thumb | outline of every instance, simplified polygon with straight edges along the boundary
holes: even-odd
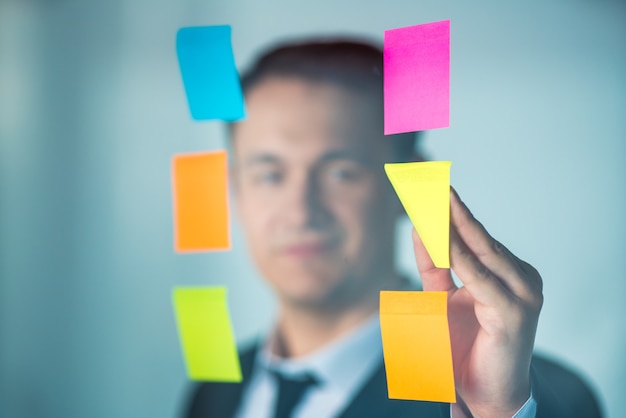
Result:
[[[446,268],[437,268],[434,264],[415,228],[413,228],[412,233],[414,248],[414,252],[417,266],[420,277],[421,277],[424,291],[449,291],[457,288],[452,279],[450,269]]]

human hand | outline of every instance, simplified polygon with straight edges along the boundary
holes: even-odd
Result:
[[[464,285],[458,288],[452,279],[450,270],[435,267],[417,233],[413,229],[413,238],[416,261],[425,291],[448,291],[448,311],[456,389],[459,398],[452,408],[453,416],[496,417],[512,417],[530,396],[530,364],[539,314],[543,303],[542,280],[538,272],[529,264],[521,260],[488,234],[484,227],[476,220],[454,190],[451,189],[450,265]]]

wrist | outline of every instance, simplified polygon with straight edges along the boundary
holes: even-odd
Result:
[[[484,400],[484,402],[465,402],[459,398],[459,407],[454,409],[456,415],[452,415],[453,418],[457,418],[457,416],[461,418],[469,417],[480,418],[510,418],[515,416],[528,402],[532,397],[532,392],[530,387],[530,383],[523,385],[523,389],[517,391],[509,396],[503,397],[498,400],[493,398]]]

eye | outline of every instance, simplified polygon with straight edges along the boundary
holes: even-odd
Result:
[[[362,177],[363,173],[363,169],[358,163],[350,162],[339,162],[328,165],[324,171],[328,179],[332,181],[339,182],[353,182],[357,181]]]
[[[332,177],[338,180],[355,180],[359,177],[358,176],[357,170],[343,167],[340,168],[336,168],[331,171],[330,174]]]
[[[256,184],[265,185],[274,185],[278,184],[282,181],[283,177],[282,173],[278,170],[271,169],[273,170],[264,170],[256,173],[253,177]]]

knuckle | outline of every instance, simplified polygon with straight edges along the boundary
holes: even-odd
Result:
[[[527,316],[527,310],[523,303],[519,303],[521,302],[515,298],[510,298],[507,302],[505,306],[506,313],[505,316],[506,317],[505,326],[509,331],[518,329],[524,325],[525,319]]]
[[[541,311],[544,301],[544,297],[542,291],[531,291],[526,298],[523,299],[524,309],[529,313],[537,313]]]
[[[519,273],[524,279],[531,291],[540,294],[543,292],[543,280],[541,276],[537,270],[530,264],[520,259],[518,263],[519,269]]]
[[[484,265],[478,261],[476,259],[475,263],[476,269],[476,275],[479,277],[484,279],[493,277],[492,276],[492,274],[490,270]]]
[[[459,254],[462,258],[470,260],[474,258],[474,257],[473,253],[469,250],[467,246],[463,245],[459,245],[458,248],[458,252]]]
[[[544,301],[544,297],[543,292],[539,292],[533,295],[534,296],[531,301],[531,306],[535,311],[539,311],[542,309]]]
[[[508,255],[508,251],[506,247],[501,243],[497,240],[493,239],[495,240],[492,240],[492,248],[493,252],[499,255]]]
[[[524,261],[521,261],[521,263],[526,271],[527,271],[527,274],[534,277],[540,278],[540,275],[537,269],[530,264]]]
[[[543,280],[541,276],[537,270],[531,265],[526,262],[524,266],[527,272],[526,274],[530,283],[532,283],[533,287],[537,290],[538,294],[543,292]]]
[[[538,289],[538,291],[542,298],[543,298],[543,280],[539,273],[537,272],[538,273],[534,276],[535,278],[535,282]],[[536,270],[535,271],[536,273]]]

